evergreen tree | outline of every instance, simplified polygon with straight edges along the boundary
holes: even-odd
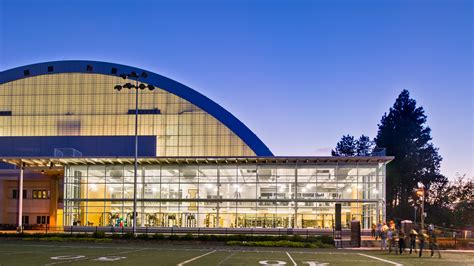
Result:
[[[335,150],[332,150],[331,153],[332,156],[368,156],[371,154],[373,147],[373,143],[368,136],[363,135],[359,137],[356,141],[353,136],[349,135],[344,135],[341,139],[336,145]]]
[[[348,135],[344,135],[341,139],[336,145],[336,146],[335,150],[332,150],[331,153],[332,156],[355,156],[356,154],[357,147],[356,142],[353,136]]]
[[[369,156],[371,153],[373,149],[373,143],[370,139],[370,137],[363,135],[361,135],[359,139],[358,139],[356,143],[357,145],[356,150],[357,156]]]
[[[400,218],[405,219],[412,218],[412,210],[411,203],[416,201],[416,197],[414,191],[418,182],[422,182],[425,186],[427,193],[430,189],[430,186],[436,183],[441,184],[446,183],[447,179],[439,173],[439,169],[442,158],[438,153],[438,149],[432,144],[430,134],[431,130],[426,124],[427,118],[422,107],[417,107],[415,99],[411,99],[407,90],[403,90],[396,100],[392,108],[390,108],[388,115],[384,114],[379,125],[378,133],[375,140],[376,146],[386,148],[387,156],[395,156],[395,159],[387,165],[386,177],[387,183],[386,198],[387,202],[387,216],[394,218]]]

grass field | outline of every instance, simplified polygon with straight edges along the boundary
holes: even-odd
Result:
[[[65,243],[34,241],[23,241],[1,240],[0,245],[0,265],[102,265],[106,264],[123,265],[223,265],[308,265],[392,265],[474,265],[474,253],[452,253],[446,252],[442,253],[442,259],[436,258],[430,258],[428,252],[423,258],[407,255],[390,255],[380,251],[364,251],[325,249],[312,250],[308,249],[268,248],[254,248],[232,247],[203,244],[196,246],[185,244],[181,245],[160,243],[106,243],[102,244],[92,243]]]

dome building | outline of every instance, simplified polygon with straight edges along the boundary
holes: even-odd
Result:
[[[146,228],[278,228],[332,229],[340,218],[342,227],[346,227],[352,219],[360,220],[365,229],[377,221],[385,219],[385,166],[393,158],[381,155],[362,157],[296,157],[274,156],[268,147],[246,126],[229,112],[202,94],[182,84],[160,75],[129,66],[93,61],[56,61],[24,66],[1,72],[0,80],[0,166],[0,196],[4,199],[0,205],[0,223],[30,227],[45,225],[81,230],[98,226],[107,230],[115,227],[129,229],[135,220],[137,231]],[[134,167],[135,144],[138,149],[137,171]],[[143,84],[140,89],[128,88],[136,84]]]

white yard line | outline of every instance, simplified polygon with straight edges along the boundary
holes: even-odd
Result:
[[[371,258],[377,260],[391,264],[398,266],[402,266],[404,264],[402,264],[395,262],[383,259],[373,256],[368,255],[361,253],[356,253],[359,255]]]
[[[182,262],[178,264],[177,265],[177,266],[181,266],[193,261],[194,261],[198,259],[213,253],[217,251],[218,250],[215,250],[204,254],[190,259]]]
[[[286,253],[290,259],[293,263],[294,266],[297,266],[297,264],[288,252],[286,252]]]
[[[235,252],[233,253],[232,253],[220,261],[216,266],[223,265],[221,264],[225,262],[233,256],[237,254],[239,252]]]

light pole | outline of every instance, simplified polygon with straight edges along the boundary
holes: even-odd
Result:
[[[419,182],[418,183],[418,189],[416,192],[416,193],[421,199],[421,230],[425,229],[424,228],[424,208],[425,194],[424,187],[423,183]]]
[[[414,224],[416,224],[417,210],[418,209],[417,206],[414,206]]]
[[[151,91],[155,89],[155,87],[151,85],[146,85],[142,83],[139,84],[139,79],[148,77],[148,72],[142,72],[140,76],[134,71],[129,74],[119,74],[124,79],[130,78],[135,80],[135,86],[131,83],[126,83],[122,85],[116,85],[114,88],[115,90],[120,91],[124,88],[130,89],[134,88],[136,92],[135,95],[135,139],[134,143],[135,147],[134,156],[134,175],[133,198],[133,213],[132,215],[133,219],[132,226],[132,230],[134,237],[136,234],[137,200],[137,182],[138,160],[138,116],[139,110],[138,106],[139,100],[139,89],[143,90],[147,88]]]

